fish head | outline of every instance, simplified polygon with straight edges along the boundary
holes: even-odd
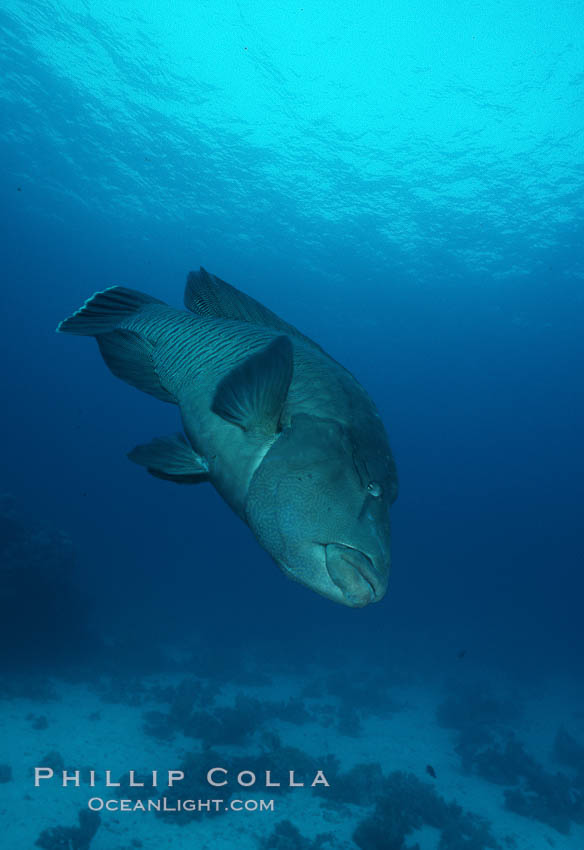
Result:
[[[253,475],[246,499],[246,520],[259,541],[288,576],[330,599],[350,607],[362,607],[383,597],[387,588],[390,566],[390,534],[389,507],[395,496],[395,470],[383,427],[379,422],[370,432],[358,432],[335,420],[300,414],[295,416],[274,442]]]

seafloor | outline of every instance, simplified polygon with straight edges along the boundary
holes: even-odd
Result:
[[[0,650],[0,847],[7,850],[119,850],[172,848],[206,850],[476,850],[491,848],[583,850],[584,844],[584,710],[584,683],[564,676],[518,677],[482,668],[465,652],[455,653],[446,668],[424,673],[404,658],[369,663],[356,653],[316,654],[310,663],[272,651],[210,646],[203,642],[180,647],[151,644],[105,643],[87,630],[86,610],[73,579],[75,560],[67,537],[23,518],[9,498],[0,499]],[[219,811],[177,811],[177,800],[224,800]],[[208,786],[205,774],[215,766],[229,770],[230,785],[220,789]],[[232,811],[234,801],[273,801],[273,811]],[[330,785],[287,788],[289,770],[308,785],[321,770]],[[89,815],[89,799],[113,800],[114,810]],[[258,784],[245,790],[234,781],[239,771],[253,771]],[[61,787],[62,772],[80,771],[80,787]],[[163,796],[169,812],[133,810]],[[52,768],[55,777],[34,785],[34,767]],[[185,779],[170,789],[166,788],[166,771],[183,770]],[[128,787],[128,773],[132,769],[145,788]],[[266,770],[282,787],[264,788]],[[147,787],[153,770],[158,770],[158,788]],[[91,769],[97,772],[96,787],[86,784]],[[119,787],[104,785],[106,770]]]
[[[91,797],[133,799],[166,795],[171,806],[179,799],[274,799],[275,811],[202,813],[102,812],[91,850],[128,850],[132,848],[282,848],[352,848],[396,850],[419,846],[420,850],[495,847],[529,850],[553,847],[580,850],[584,845],[584,775],[583,766],[584,714],[566,713],[565,706],[578,704],[567,682],[556,682],[548,696],[515,690],[512,699],[483,685],[443,690],[416,680],[387,686],[381,669],[362,676],[315,668],[301,675],[266,676],[249,665],[228,681],[175,673],[131,678],[105,675],[95,684],[18,677],[1,683],[0,746],[2,762],[11,767],[11,778],[0,785],[0,813],[3,826],[3,848],[33,848],[44,829],[78,825],[78,813]],[[206,769],[216,766],[255,771],[259,784],[245,792],[234,783],[225,791],[206,786]],[[266,767],[275,781],[287,782],[289,769],[296,769],[296,780],[312,781],[316,769],[323,769],[331,787],[271,791],[263,787]],[[132,768],[138,781],[158,768],[160,789],[104,788],[105,769],[117,781]],[[97,786],[61,787],[60,770],[80,769],[84,779],[90,767],[98,772]],[[51,764],[58,778],[34,787],[32,767]],[[167,791],[166,770],[186,768],[187,779]],[[46,840],[42,847],[70,847]],[[289,820],[299,832],[280,824]]]

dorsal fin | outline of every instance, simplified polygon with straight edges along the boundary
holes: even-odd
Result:
[[[316,343],[256,300],[216,276],[209,273],[201,266],[198,272],[191,271],[188,275],[184,298],[184,303],[187,309],[202,316],[231,319],[270,327],[280,332],[299,338],[322,351]]]

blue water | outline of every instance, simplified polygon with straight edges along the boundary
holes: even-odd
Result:
[[[584,643],[583,580],[584,435],[584,252],[584,10],[572,0],[460,2],[240,2],[139,2],[5,0],[0,11],[0,157],[2,273],[2,487],[28,515],[70,535],[77,555],[76,579],[89,605],[86,617],[95,633],[143,642],[194,640],[229,650],[249,645],[261,660],[303,663],[317,653],[325,667],[350,652],[367,664],[400,658],[405,668],[449,674],[464,649],[466,662],[535,683],[560,672],[579,681]],[[119,282],[180,306],[186,272],[201,265],[254,296],[313,338],[354,373],[375,400],[388,430],[400,477],[400,496],[392,510],[393,566],[387,599],[357,612],[337,606],[286,580],[209,485],[183,489],[150,478],[124,457],[133,446],[179,428],[177,411],[119,382],[106,370],[93,341],[55,335],[55,325],[97,290]]]

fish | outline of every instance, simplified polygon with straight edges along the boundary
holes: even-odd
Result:
[[[432,765],[428,764],[426,767],[426,773],[428,773],[431,777],[435,779],[436,778],[436,774],[435,770]]]
[[[95,337],[105,363],[116,377],[162,401],[179,406],[183,431],[136,446],[127,457],[159,479],[187,485],[209,482],[248,527],[286,576],[334,602],[356,609],[383,598],[387,590],[390,568],[390,507],[397,497],[398,483],[396,467],[381,416],[370,397],[354,376],[316,343],[258,301],[203,268],[188,273],[183,311],[137,290],[115,285],[92,295],[81,308],[58,324],[58,333]]]

